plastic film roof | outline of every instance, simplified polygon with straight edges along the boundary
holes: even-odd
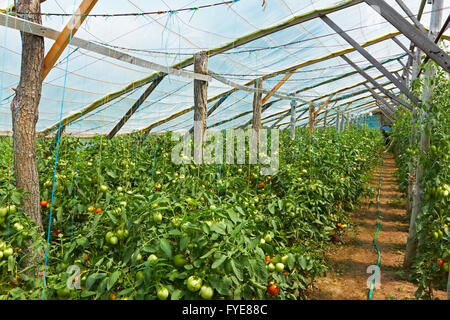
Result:
[[[166,66],[171,66],[190,57],[197,52],[219,47],[236,39],[283,22],[295,16],[338,5],[341,1],[323,0],[266,0],[266,7],[262,6],[262,0],[242,0],[229,5],[164,14],[121,17],[88,17],[75,37],[109,46],[140,58]],[[320,19],[316,18],[263,37],[220,54],[208,57],[208,69],[242,85],[259,77],[274,74],[263,81],[263,89],[270,90],[287,74],[280,71],[351,47]],[[66,118],[110,94],[123,89],[132,83],[152,75],[156,72],[104,56],[70,45],[64,52],[44,82],[40,104],[37,131],[41,131],[58,123],[62,107],[62,118]],[[294,93],[305,100],[320,104],[327,100],[334,91],[330,106],[345,105],[354,100],[351,106],[358,113],[366,110],[357,108],[375,100],[361,83],[366,81],[340,58],[336,57],[298,68],[279,90],[280,93]],[[185,110],[184,114],[153,128],[152,132],[190,129],[193,125],[193,80],[168,74],[123,127],[119,134],[145,128],[158,121]],[[17,31],[0,26],[0,131],[11,131],[10,106],[13,90],[18,85],[21,61],[21,34]],[[66,127],[67,132],[82,134],[109,133],[151,83],[132,90],[84,115]],[[364,2],[327,15],[360,44],[398,31]],[[90,14],[144,12],[195,7],[220,2],[211,0],[119,0],[111,1],[99,0]],[[243,125],[251,119],[253,93],[236,90],[207,119],[208,125],[221,129]],[[408,55],[390,38],[365,48],[390,71],[402,71],[402,63],[406,64]],[[345,55],[388,89],[397,90],[379,71],[356,51]],[[41,4],[41,12],[72,13],[79,5],[81,0],[48,0]],[[263,112],[262,118],[290,109],[290,101],[272,97],[266,102],[273,104]],[[216,80],[211,80],[208,86],[208,99],[234,89]],[[61,31],[69,17],[43,16],[43,25]],[[431,5],[426,5],[421,22],[429,26]],[[403,0],[414,13],[418,12],[420,1]],[[411,42],[400,33],[397,37],[408,49]],[[262,121],[268,125],[273,124],[280,116],[275,116]],[[394,0],[385,1],[405,16]],[[0,8],[6,8],[13,0],[0,0]],[[46,38],[45,47],[47,53],[54,41]],[[444,7],[443,18],[450,14],[450,7]],[[305,105],[298,108],[297,115],[309,105]],[[210,109],[218,100],[214,100],[207,105]],[[193,72],[193,65],[184,69]],[[288,121],[287,116],[280,123]],[[244,116],[232,119],[247,112]]]

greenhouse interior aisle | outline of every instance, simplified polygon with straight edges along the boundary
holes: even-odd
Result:
[[[369,290],[366,283],[371,274],[366,272],[368,267],[377,263],[377,254],[373,241],[377,223],[377,206],[376,193],[371,199],[363,199],[360,208],[353,213],[352,218],[356,231],[348,233],[344,241],[345,245],[334,248],[328,253],[327,258],[330,271],[327,276],[316,280],[316,288],[310,296],[311,299],[324,300],[356,300],[367,299]],[[389,153],[384,156],[384,168],[381,188],[380,201],[381,214],[380,223],[380,230],[377,237],[377,242],[381,252],[381,261],[380,268],[381,272],[380,289],[373,289],[373,300],[399,299],[415,299],[414,294],[418,288],[406,280],[407,276],[403,271],[403,262],[408,231],[408,219],[406,218],[405,201],[398,189],[398,183],[395,176],[396,166],[393,155]],[[373,189],[378,190],[379,179],[381,166],[374,172],[371,182]],[[443,291],[435,290],[434,297],[445,300],[447,294]]]

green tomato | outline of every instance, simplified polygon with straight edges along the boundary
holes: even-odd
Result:
[[[214,291],[212,287],[205,285],[203,285],[200,290],[200,295],[203,299],[208,300],[212,298],[214,294]]]
[[[119,192],[123,192],[123,188],[119,186],[118,188],[117,186],[117,191]]]
[[[281,257],[281,262],[286,265],[288,262],[288,255],[283,255],[285,256]]]
[[[272,241],[272,237],[268,232],[264,237],[265,242],[269,243],[270,242]]]
[[[180,226],[181,222],[181,218],[177,217],[173,217],[171,221],[174,226],[176,227]]]
[[[434,232],[433,235],[435,240],[438,240],[439,238],[439,233],[438,232]]]
[[[10,246],[10,248],[8,248],[4,250],[3,249],[3,253],[4,257],[8,257],[13,255],[13,250]]]
[[[2,250],[1,252],[0,250],[0,261],[2,259],[4,255]]]
[[[114,232],[110,232],[112,231],[106,233],[108,234],[105,235],[105,239],[109,244],[110,242],[111,237],[115,236]]]
[[[276,268],[274,264],[273,263],[269,263],[266,267],[268,271],[269,270],[271,272],[275,271]]]
[[[138,281],[144,278],[142,277],[144,276],[142,271],[138,271],[136,274],[136,281]]]
[[[108,188],[106,185],[102,185],[101,184],[100,189],[102,192],[105,192],[109,189]]]
[[[116,245],[118,244],[118,240],[119,240],[117,236],[116,237],[115,235],[111,237],[109,243],[112,245]]]
[[[8,208],[0,208],[0,217],[5,217],[8,213]]]
[[[161,223],[163,218],[162,214],[160,213],[154,213],[153,216],[153,221],[156,223]]]
[[[117,237],[122,240],[123,238],[124,240],[124,230],[122,229],[118,229],[116,232]]]
[[[8,209],[9,213],[14,214],[17,212],[17,209],[15,205],[10,205]]]
[[[174,258],[174,263],[176,267],[183,267],[187,262],[185,256],[182,254],[177,254]]]
[[[202,279],[198,277],[194,276],[190,276],[187,280],[187,287],[189,291],[194,292],[199,291],[202,285]]]
[[[24,229],[22,228],[24,228],[22,224],[18,223],[16,223],[12,226],[17,230],[15,231],[20,231]]]
[[[445,262],[442,267],[444,272],[449,272],[449,263],[447,262]]]
[[[276,266],[275,267],[277,272],[283,272],[285,267],[286,266],[282,263],[276,263]]]
[[[148,260],[151,264],[155,264],[157,262],[158,258],[156,255],[152,254],[147,258],[147,262]]]
[[[159,287],[161,288],[158,288],[157,292],[157,296],[159,300],[166,300],[168,298],[169,294],[169,293],[168,289],[164,287]]]
[[[139,252],[136,256],[136,262],[138,262],[142,261],[143,258],[141,254]]]

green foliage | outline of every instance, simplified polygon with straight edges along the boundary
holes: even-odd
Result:
[[[280,139],[280,171],[272,177],[260,176],[259,165],[176,165],[171,162],[170,153],[176,142],[171,141],[171,135],[150,136],[143,140],[135,134],[108,140],[103,137],[84,139],[64,136],[61,141],[55,187],[47,275],[46,299],[156,299],[158,287],[166,287],[170,294],[169,299],[199,299],[199,293],[187,290],[186,283],[189,276],[197,276],[214,289],[214,299],[303,299],[315,277],[326,274],[327,269],[322,257],[333,235],[344,232],[337,224],[349,224],[349,211],[366,192],[370,169],[379,161],[382,136],[377,130],[352,129],[339,133],[319,130],[312,136],[300,129],[296,141],[289,139],[289,132],[282,132]],[[15,263],[2,259],[0,263],[0,297],[4,299],[39,299],[43,278],[28,277]],[[51,198],[55,150],[51,151],[52,140],[40,139],[37,146],[38,162],[42,200]],[[24,245],[23,239],[39,239],[23,234],[33,229],[33,225],[20,210],[10,218],[13,223],[18,219],[26,226],[23,231],[11,230],[10,244],[16,249],[13,258],[19,261],[24,256],[18,249]],[[66,283],[71,275],[66,272],[69,265],[80,266],[81,289],[65,291]],[[1,206],[9,202],[8,183],[3,183],[12,172],[6,168],[1,173],[0,186]],[[273,257],[275,265],[286,254],[284,272],[268,271],[266,256]],[[274,298],[267,295],[268,284],[273,281],[281,290]],[[50,208],[43,208],[44,227],[48,225]],[[9,163],[10,151],[0,155],[0,160]],[[7,239],[7,226],[4,222],[0,238]],[[21,280],[13,286],[8,280],[17,276]],[[162,222],[154,218],[155,213],[162,213]],[[271,235],[271,241],[261,241],[267,234]],[[9,149],[8,139],[0,143]],[[100,185],[108,186],[106,191],[101,190]],[[74,212],[74,233],[71,237]],[[147,259],[156,254],[157,259]],[[98,214],[94,208],[102,208]]]
[[[441,262],[450,260],[450,212],[450,123],[450,82],[448,74],[439,68],[433,82],[432,100],[428,104],[428,108],[424,106],[420,109],[415,117],[409,112],[403,112],[393,126],[392,134],[395,139],[395,148],[397,156],[398,169],[398,176],[400,180],[400,189],[407,194],[408,185],[416,180],[415,174],[410,176],[410,172],[414,172],[419,162],[424,167],[424,175],[421,186],[424,191],[420,211],[417,217],[416,225],[417,237],[419,245],[412,270],[411,279],[418,285],[417,298],[432,298],[432,288],[439,288],[446,291],[448,274]],[[420,153],[419,148],[420,133],[423,129],[430,136],[430,146],[427,153]],[[423,81],[417,80],[414,85],[416,93],[423,92],[425,84]],[[426,109],[427,116],[424,122],[420,124],[420,117]],[[415,134],[411,140],[411,129],[416,127]],[[427,127],[431,127],[431,131],[427,131]]]

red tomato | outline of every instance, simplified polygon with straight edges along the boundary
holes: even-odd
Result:
[[[269,284],[269,285],[267,289],[268,293],[272,296],[275,296],[279,294],[280,289],[277,285],[273,284]]]
[[[96,212],[97,214],[102,212],[102,209],[100,207],[96,209]]]
[[[258,187],[260,188],[264,188],[265,185],[264,182],[260,181],[262,182],[259,182]]]
[[[41,208],[47,208],[49,204],[50,203],[46,200],[43,200],[40,202]]]

